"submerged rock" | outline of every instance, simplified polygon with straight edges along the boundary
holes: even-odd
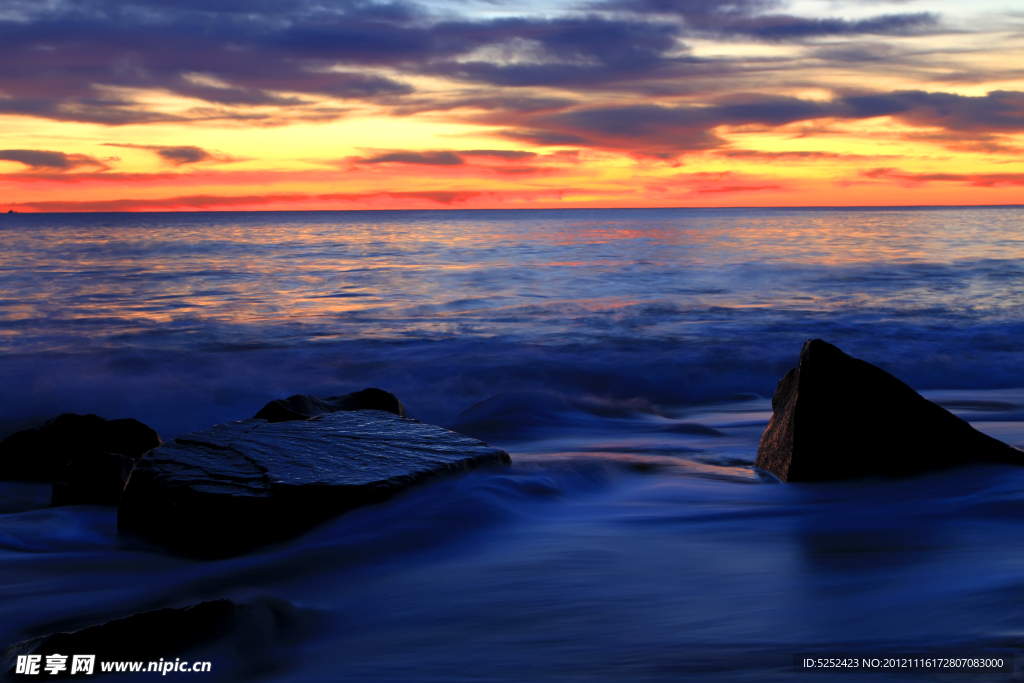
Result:
[[[481,439],[508,442],[531,440],[569,433],[584,433],[593,434],[600,430],[616,430],[627,429],[633,433],[681,433],[711,436],[723,436],[722,432],[705,425],[664,419],[655,406],[641,399],[605,400],[588,397],[567,397],[557,393],[538,391],[501,392],[473,405],[445,425],[449,429]]]
[[[107,420],[94,414],[82,415],[66,413],[46,422],[42,426],[14,433],[0,443],[0,479],[39,481],[61,481],[69,464],[73,459],[104,453],[120,454],[135,460],[147,451],[160,445],[161,440],[154,430],[135,419]]]
[[[253,419],[264,419],[271,423],[295,420],[303,420],[325,414],[341,411],[370,410],[380,410],[392,413],[401,417],[406,417],[406,410],[395,394],[374,388],[367,389],[345,395],[321,399],[311,396],[298,394],[287,398],[271,401],[255,415]]]
[[[118,529],[142,535],[177,552],[196,556],[219,557],[234,555],[266,543],[290,538],[335,515],[384,499],[428,477],[489,464],[511,464],[509,454],[476,439],[379,410],[338,411],[301,421],[275,423],[253,420],[218,425],[210,429],[176,438],[142,457],[131,474],[118,510]]]
[[[818,339],[805,342],[796,368],[788,372],[779,382],[772,400],[773,416],[760,441],[755,467],[768,471],[783,481],[825,481],[877,475],[901,476],[963,464],[984,462],[1024,464],[1024,452],[973,429],[967,422],[921,396],[904,383],[878,367],[845,354],[835,346]]]

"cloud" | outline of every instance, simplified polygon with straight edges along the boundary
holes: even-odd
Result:
[[[367,157],[350,158],[341,163],[350,163],[358,165],[371,165],[387,163],[450,167],[467,166],[466,158],[473,159],[479,158],[497,160],[512,164],[538,157],[538,153],[515,150],[495,150],[482,149],[478,150],[450,150],[416,151],[394,150]],[[526,173],[519,167],[508,167],[500,169],[495,168],[498,172],[511,173]]]
[[[258,206],[286,203],[337,201],[356,201],[377,197],[387,197],[398,199],[424,200],[445,205],[461,203],[485,193],[477,191],[371,191],[360,193],[338,193],[314,195],[302,193],[284,193],[236,196],[194,195],[149,199],[145,198],[131,199],[64,201],[34,201],[6,204],[6,208],[27,209],[43,212],[112,212],[146,210],[211,209],[227,207]]]
[[[966,183],[973,186],[991,188],[1006,186],[1024,186],[1024,173],[991,173],[969,174],[935,173],[909,173],[893,168],[877,168],[862,172],[863,176],[874,179],[893,179],[907,181],[915,183],[940,182],[951,182]]]
[[[770,151],[735,149],[723,149],[713,152],[717,156],[753,160],[775,161],[779,160],[802,161],[816,162],[822,160],[853,160],[886,158],[885,155],[866,155],[819,151]]]
[[[510,18],[472,24],[467,23],[438,25],[435,30],[442,35],[458,34],[478,48],[488,46],[492,50],[475,58],[439,60],[424,70],[429,73],[476,82],[515,87],[538,86],[568,86],[573,89],[608,85],[638,78],[646,80],[671,67],[693,61],[684,55],[685,47],[680,41],[682,33],[679,24],[641,20],[611,19],[593,15],[582,17],[565,17],[553,19]]]
[[[713,193],[721,193],[744,192],[758,191],[779,189],[783,186],[777,185],[758,185],[754,186],[744,185],[731,185],[712,188],[708,188],[695,190],[698,194]]]
[[[183,196],[160,199],[130,199],[67,201],[37,201],[8,204],[9,207],[27,208],[42,212],[108,212],[129,211],[141,209],[160,209],[171,210],[183,208],[203,209],[230,206],[266,205],[281,202],[290,202],[306,200],[309,196],[302,194],[267,194],[229,197],[206,195]]]
[[[788,97],[756,97],[728,100],[714,106],[669,106],[649,104],[584,108],[544,116],[526,117],[524,128],[507,130],[503,135],[516,139],[524,139],[539,145],[576,144],[605,149],[622,150],[646,156],[668,158],[685,152],[712,149],[724,145],[725,141],[712,129],[725,125],[758,125],[773,126],[836,115],[837,109],[834,104]]]
[[[423,152],[401,151],[394,151],[356,160],[355,163],[362,164],[396,163],[438,166],[455,166],[465,164],[464,160],[458,155],[450,151],[435,151]]]
[[[710,0],[613,0],[590,5],[596,9],[609,9],[632,13],[679,17],[690,31],[730,36],[742,36],[771,42],[822,37],[874,35],[912,35],[936,31],[939,27],[939,15],[928,12],[889,14],[854,20],[835,18],[813,18],[768,12],[784,4],[770,0],[728,0],[721,2]]]
[[[339,200],[354,201],[375,197],[384,196],[399,199],[422,199],[441,204],[449,205],[458,202],[465,202],[484,193],[473,191],[425,191],[403,192],[379,191],[366,193],[337,193],[316,195],[316,199],[323,201]]]
[[[768,2],[647,2],[600,6],[601,12],[470,20],[453,16],[440,21],[418,5],[405,2],[262,0],[243,10],[232,2],[174,3],[161,0],[67,0],[40,4],[16,19],[0,17],[0,112],[113,125],[178,121],[218,116],[201,107],[192,111],[160,111],[136,98],[137,91],[155,90],[197,99],[221,109],[219,117],[257,122],[271,116],[260,108],[274,108],[277,117],[298,116],[325,97],[393,104],[397,114],[450,107],[508,108],[565,106],[566,96],[476,92],[452,99],[418,94],[402,75],[429,74],[468,82],[524,88],[553,86],[570,90],[680,88],[681,79],[705,78],[745,71],[743,61],[697,59],[689,55],[683,40],[688,33],[714,31],[772,39],[862,33],[889,34],[906,32],[934,22],[932,15],[889,15],[855,21],[804,18],[763,13],[776,5]],[[630,10],[613,16],[606,10]]]
[[[460,203],[481,195],[481,192],[467,191],[420,191],[418,192],[392,192],[382,193],[391,197],[400,199],[404,198],[409,199],[424,199],[443,204]]]
[[[0,180],[7,181],[34,182],[45,182],[75,183],[95,181],[102,182],[141,182],[180,179],[182,174],[174,173],[126,173],[102,171],[100,172],[33,172],[1,174]]]
[[[715,129],[725,126],[758,126],[769,128],[824,119],[866,119],[888,116],[908,125],[941,129],[957,134],[960,141],[975,138],[992,141],[991,133],[1015,133],[1024,131],[1024,92],[995,91],[983,96],[969,96],[919,91],[896,91],[888,93],[854,93],[827,100],[814,100],[780,96],[734,95],[703,106],[670,106],[654,104],[608,106],[571,109],[567,111],[508,119],[501,116],[492,117],[492,123],[519,123],[502,132],[503,136],[540,145],[572,144],[601,149],[626,151],[643,156],[667,158],[687,152],[715,149],[727,144]]]
[[[196,146],[177,146],[145,145],[122,143],[105,143],[105,146],[150,150],[155,152],[163,160],[177,166],[208,161],[228,162],[235,160],[231,157],[223,154],[213,153]]]
[[[189,114],[160,112],[134,98],[133,90],[160,90],[222,106],[303,108],[305,102],[294,94],[369,100],[411,93],[413,88],[386,76],[359,69],[336,69],[337,62],[385,64],[421,41],[411,35],[424,30],[399,25],[410,15],[371,3],[256,2],[245,12],[221,2],[210,2],[203,7],[149,0],[114,2],[103,0],[69,0],[59,3],[38,3],[36,10],[19,19],[0,18],[0,113],[33,115],[65,121],[76,120],[112,125],[193,119]],[[423,50],[413,47],[410,54],[417,57]],[[121,88],[119,95],[111,95],[110,87]]]
[[[907,14],[892,14],[854,21],[834,18],[812,19],[787,15],[768,15],[746,18],[719,23],[715,22],[694,26],[699,29],[720,33],[746,36],[767,41],[783,41],[822,37],[873,35],[903,36],[937,32],[940,26],[938,16],[932,13],[922,12]]]
[[[947,147],[1001,153],[1016,151],[1004,137],[1022,131],[1023,92],[998,90],[979,97],[921,90],[874,92],[834,89],[816,79],[830,67],[916,59],[885,38],[941,31],[941,19],[933,13],[890,13],[854,19],[795,15],[773,0],[612,0],[513,16],[439,14],[411,1],[331,0],[122,0],[63,0],[19,5],[17,14],[0,14],[0,113],[111,125],[220,120],[266,127],[299,120],[333,120],[355,107],[336,100],[371,103],[397,116],[443,111],[447,120],[488,126],[504,139],[544,146],[574,146],[660,158],[725,147],[730,127],[772,128],[798,123],[890,116]],[[487,150],[417,152],[392,150],[350,161],[359,165],[398,163],[437,167],[470,165]],[[810,44],[807,49],[752,56],[700,56],[687,43],[696,40]],[[229,159],[197,146],[147,146],[174,167]],[[812,87],[826,92],[821,100],[771,94],[777,85],[786,94]],[[936,81],[952,73],[945,67],[929,71]],[[165,106],[168,94],[194,100]],[[525,159],[506,155],[490,155],[511,164]],[[413,85],[444,80],[442,87]]]
[[[503,175],[525,175],[539,173],[550,170],[545,168],[532,166],[519,166],[517,167],[490,167],[490,170]]]
[[[110,168],[106,164],[91,156],[80,154],[68,154],[57,151],[12,149],[8,150],[0,150],[0,160],[17,162],[29,167],[33,171],[41,170],[50,171],[68,171],[82,167],[91,167],[103,169]]]
[[[518,161],[536,158],[539,155],[533,152],[510,150],[462,150],[457,153],[461,156],[499,158],[508,161]]]
[[[968,96],[951,93],[915,91],[896,91],[888,95],[851,96],[843,99],[859,113],[877,110],[888,112],[903,122],[913,126],[941,128],[946,130],[970,133],[1016,133],[1024,131],[1024,92],[999,90],[990,92],[983,96]]]
[[[179,146],[175,147],[165,147],[156,149],[157,154],[163,159],[177,166],[214,159],[214,156],[208,152],[196,146]]]
[[[1019,155],[1024,152],[1024,148],[1014,143],[1012,139],[1002,135],[983,133],[972,133],[966,136],[963,132],[943,131],[916,131],[903,133],[901,137],[907,140],[933,142],[951,150],[974,153],[987,154],[1000,154]]]

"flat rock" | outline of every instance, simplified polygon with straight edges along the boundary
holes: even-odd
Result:
[[[66,413],[46,422],[42,426],[14,433],[0,443],[0,479],[55,482],[61,481],[70,462],[77,457],[101,453],[119,454],[135,460],[147,451],[161,444],[161,440],[154,430],[136,419],[107,420],[94,414],[81,415]]]
[[[368,388],[358,392],[322,399],[313,396],[297,394],[287,398],[271,401],[254,416],[255,419],[264,419],[270,422],[278,422],[307,419],[321,415],[341,411],[366,410],[381,410],[406,418],[406,411],[400,400],[392,393],[376,388]]]
[[[965,464],[982,462],[1024,464],[1024,452],[976,430],[970,424],[926,399],[896,377],[869,363],[849,356],[835,346],[818,339],[805,342],[797,366],[780,380],[772,400],[773,415],[760,441],[755,466],[769,472],[786,482],[836,480],[877,475],[902,476]]]
[[[510,455],[479,440],[377,409],[328,413],[308,420],[271,423],[256,419],[219,425],[207,430],[179,437],[150,452],[138,461],[122,496],[118,512],[118,529],[140,534],[179,553],[203,557],[222,557],[238,554],[263,544],[294,537],[320,522],[354,508],[382,500],[430,476],[493,464],[511,464]]]

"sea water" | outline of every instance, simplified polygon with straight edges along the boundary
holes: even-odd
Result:
[[[195,562],[117,535],[114,509],[86,506],[49,508],[46,487],[0,483],[0,645],[154,609],[225,597],[250,605],[255,625],[205,650],[215,670],[204,679],[439,681],[524,681],[832,680],[834,674],[794,673],[794,653],[1024,651],[1024,470],[991,465],[902,479],[782,486],[752,467],[773,390],[807,338],[822,338],[885,369],[1001,440],[1024,447],[1024,208],[740,209],[0,215],[0,435],[67,411],[141,419],[169,438],[219,422],[249,418],[267,401],[297,393],[330,396],[375,386],[397,393],[413,417],[459,429],[510,451],[513,467],[440,480],[327,523],[300,538],[230,560]]]

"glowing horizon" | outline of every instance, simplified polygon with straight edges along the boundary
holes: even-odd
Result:
[[[0,202],[0,211],[131,211],[498,208],[726,207],[1006,205],[1024,203],[1024,68],[1024,18],[991,2],[974,3],[969,13],[953,3],[800,0],[787,5],[769,0],[611,0],[508,11],[476,3],[267,0],[254,9],[238,1],[74,0],[35,3],[0,2]]]

